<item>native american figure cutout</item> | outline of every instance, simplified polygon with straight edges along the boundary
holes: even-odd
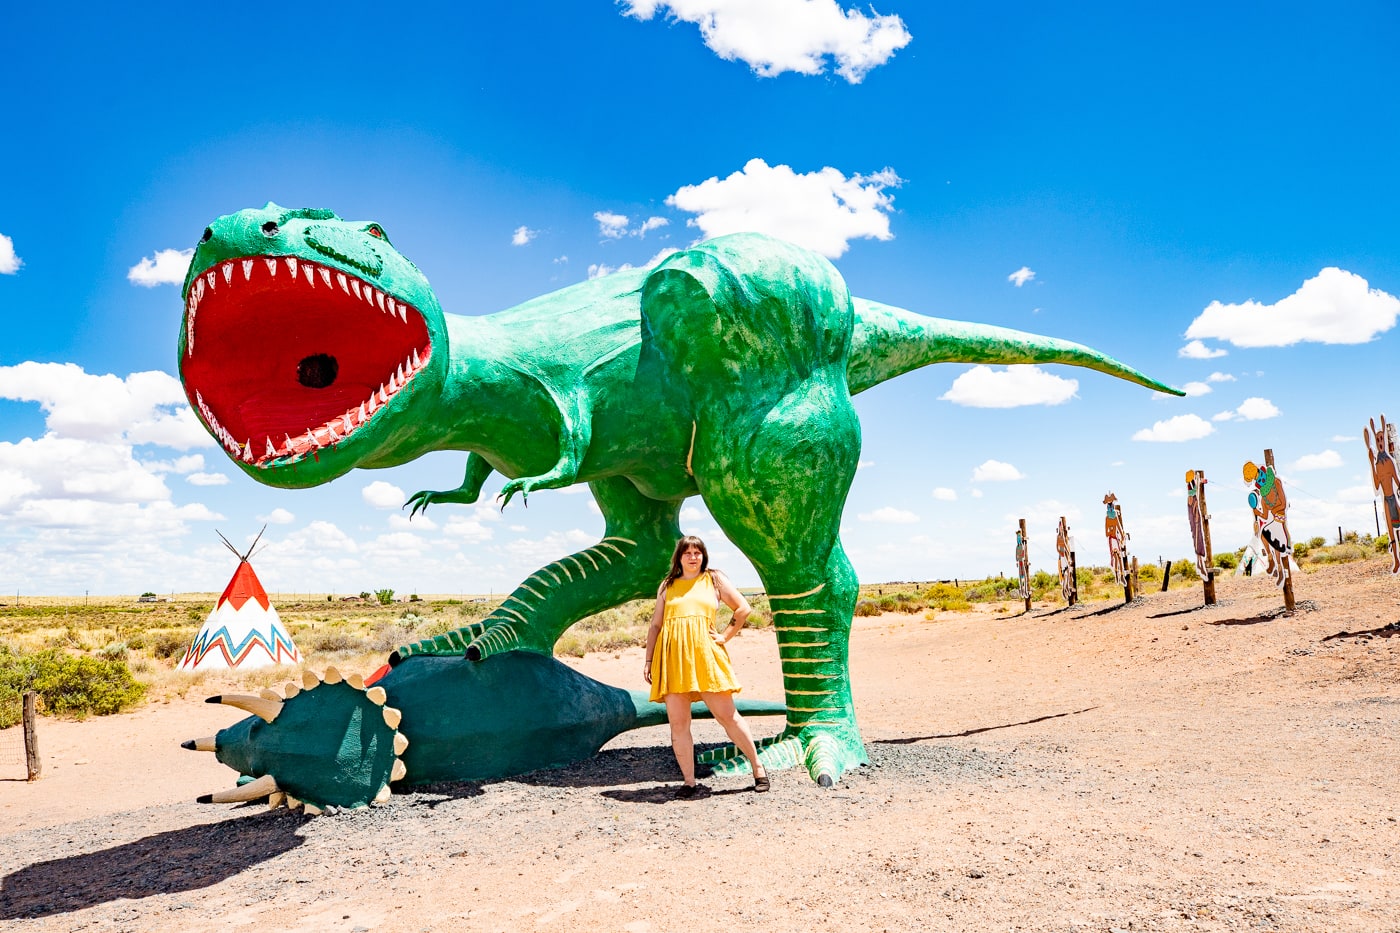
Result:
[[[1102,499],[1106,506],[1105,525],[1105,533],[1108,543],[1111,565],[1115,580],[1119,586],[1127,586],[1128,578],[1129,558],[1127,548],[1128,535],[1123,526],[1121,508],[1114,493],[1110,492]]]
[[[1058,570],[1061,594],[1067,606],[1073,606],[1077,601],[1077,584],[1072,556],[1073,547],[1065,517],[1061,516],[1058,527],[1056,545]]]
[[[1205,533],[1205,524],[1206,514],[1203,507],[1204,491],[1206,480],[1204,474],[1199,474],[1194,470],[1188,470],[1185,475],[1187,498],[1187,512],[1197,570],[1203,579],[1207,579],[1211,572],[1209,556]]]
[[[1386,513],[1390,552],[1392,557],[1392,574],[1400,574],[1400,476],[1397,472],[1397,449],[1396,424],[1388,423],[1383,413],[1380,418],[1380,429],[1377,430],[1375,419],[1371,420],[1369,429],[1363,428],[1375,493],[1383,502]]]
[[[1030,600],[1031,593],[1027,538],[1024,532],[1018,529],[1016,533],[1016,549],[1015,553],[1018,576],[1019,590],[1019,595],[1022,600]]]
[[[1253,486],[1247,499],[1254,513],[1254,529],[1259,548],[1264,557],[1266,568],[1278,587],[1283,587],[1291,576],[1291,538],[1286,523],[1287,504],[1281,480],[1271,465],[1260,467],[1251,461],[1244,464],[1243,473],[1245,481]]]

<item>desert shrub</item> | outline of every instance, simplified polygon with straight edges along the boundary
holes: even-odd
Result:
[[[1182,560],[1174,562],[1173,567],[1182,579],[1193,582],[1199,582],[1201,578],[1194,559],[1194,558],[1187,560]]]
[[[877,600],[877,605],[881,612],[895,612],[899,610],[898,602],[891,596],[883,596]]]
[[[193,640],[196,633],[188,630],[161,630],[149,633],[143,637],[143,646],[152,658],[166,659],[178,657],[183,655]]]
[[[125,660],[128,650],[128,643],[124,641],[116,641],[108,644],[101,648],[97,653],[99,657],[108,660]]]
[[[1157,565],[1153,563],[1148,563],[1140,566],[1139,572],[1139,576],[1141,580],[1149,582],[1156,582],[1160,581],[1162,573],[1162,569]],[[1172,569],[1175,570],[1179,569],[1176,564],[1172,564]]]
[[[1300,561],[1308,555],[1311,549],[1309,543],[1305,542],[1298,542],[1293,545],[1293,556],[1296,561]]]
[[[21,693],[29,689],[37,692],[49,712],[79,716],[112,714],[135,704],[144,696],[146,687],[134,680],[124,661],[69,655],[55,648],[26,655],[0,646],[0,689]]]
[[[1311,556],[1310,560],[1315,563],[1342,563],[1365,559],[1367,555],[1365,548],[1358,544],[1346,544],[1336,545],[1319,551]]]
[[[1357,531],[1352,530],[1344,532],[1343,542],[1349,544],[1354,544],[1359,543],[1360,537]]]
[[[854,612],[855,616],[874,616],[880,614],[880,609],[874,601],[863,599],[857,602]]]
[[[0,685],[0,729],[6,729],[18,724],[22,721],[22,698],[20,693],[12,687],[5,685]]]
[[[359,636],[338,628],[332,628],[319,631],[314,631],[305,640],[303,646],[305,650],[321,653],[349,652],[364,650],[365,639]]]
[[[1314,536],[1307,542],[1308,548],[1320,548],[1326,546],[1326,540],[1320,536]]]
[[[374,594],[374,598],[382,605],[387,605],[392,603],[394,596],[394,589],[377,589]]]
[[[1388,536],[1379,536],[1374,539],[1373,544],[1374,549],[1378,552],[1383,552],[1388,550],[1390,545],[1390,540]]]
[[[1233,552],[1225,552],[1214,555],[1214,566],[1224,569],[1231,570],[1235,569],[1239,563],[1239,556]]]
[[[141,593],[139,598],[144,599],[152,599],[156,598],[157,594],[150,591],[145,592]]]
[[[944,599],[963,598],[962,590],[950,583],[939,582],[932,585],[925,593],[925,599],[931,602]]]

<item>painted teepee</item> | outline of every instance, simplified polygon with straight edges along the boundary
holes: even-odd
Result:
[[[261,532],[247,552],[241,554],[220,534],[226,544],[240,560],[236,571],[184,656],[179,669],[186,671],[232,668],[248,669],[281,664],[298,664],[302,658],[248,560],[261,537]]]

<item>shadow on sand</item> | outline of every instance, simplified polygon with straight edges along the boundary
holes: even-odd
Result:
[[[1082,714],[1100,708],[1096,705],[1083,709],[1047,715],[1017,722],[971,729],[956,733],[892,739],[873,740],[870,744],[904,745],[927,741],[966,737],[987,732],[1033,724],[1059,718]]]
[[[1393,622],[1375,629],[1362,631],[1343,631],[1321,638],[1322,642],[1355,638],[1366,638],[1375,637],[1388,638],[1400,636],[1400,622]]]
[[[100,851],[35,863],[8,874],[0,883],[0,920],[44,917],[73,912],[120,899],[136,900],[154,895],[196,890],[213,886],[255,865],[274,858],[301,845],[304,839],[297,833],[305,818],[284,810],[250,816],[242,814],[218,823],[203,824],[157,834]]]

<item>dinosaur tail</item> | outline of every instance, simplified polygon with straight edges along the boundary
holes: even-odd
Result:
[[[1001,327],[929,317],[859,298],[853,298],[855,321],[847,373],[849,389],[852,395],[892,378],[933,363],[946,362],[1001,364],[1054,363],[1085,367],[1165,393],[1180,396],[1185,393],[1160,382],[1100,352],[1080,344]]]
[[[651,702],[647,693],[643,691],[628,691],[636,708],[636,722],[628,728],[639,728],[667,723],[667,714],[665,705],[661,703]],[[748,716],[762,716],[785,715],[787,711],[785,704],[780,702],[741,700],[736,700],[736,707],[739,713]],[[692,703],[691,713],[693,718],[700,719],[714,718],[703,702]]]

